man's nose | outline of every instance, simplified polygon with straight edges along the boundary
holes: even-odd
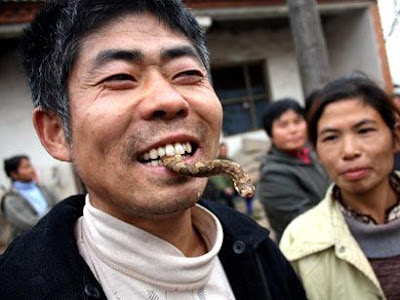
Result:
[[[164,120],[171,120],[177,118],[184,118],[189,113],[189,105],[186,99],[179,92],[178,88],[172,84],[169,80],[160,76],[153,76],[153,80],[149,81],[149,87],[145,93],[145,96],[141,105],[140,110],[141,117],[146,120],[153,120],[157,119]]]

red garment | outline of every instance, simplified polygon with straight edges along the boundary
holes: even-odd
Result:
[[[312,164],[312,161],[310,155],[310,148],[306,147],[305,147],[300,150],[297,150],[289,152],[289,155],[293,156],[299,159],[305,163],[308,164]]]

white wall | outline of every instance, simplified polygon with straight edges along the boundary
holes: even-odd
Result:
[[[398,21],[400,21],[399,16],[396,16],[395,11],[396,13],[395,0],[378,0],[379,11],[381,19],[383,29],[385,37],[385,43],[392,79],[394,84],[400,85],[400,25],[398,22],[393,32],[389,35],[393,23],[396,17]],[[397,1],[398,8],[397,9],[398,11],[400,2]],[[396,92],[400,93],[400,89]]]
[[[42,146],[37,136],[32,124],[32,106],[29,93],[26,85],[21,65],[16,50],[0,54],[0,136],[1,140],[0,155],[0,184],[7,187],[9,186],[9,180],[4,173],[3,162],[5,158],[8,158],[16,154],[27,154],[36,168],[42,183],[55,189],[56,192],[61,198],[76,192],[75,185],[70,164],[57,161],[50,156]]]
[[[349,74],[356,71],[360,71],[366,74],[383,87],[383,79],[379,56],[377,43],[370,15],[367,9],[362,11],[344,14],[329,19],[324,26],[331,63],[332,73],[333,78]]]
[[[280,30],[272,30],[260,28],[244,31],[234,30],[236,31],[229,30],[211,31],[207,36],[207,40],[211,55],[211,61],[212,65],[222,65],[232,63],[238,63],[246,61],[262,60],[266,60],[266,67],[269,84],[271,101],[284,97],[292,97],[299,100],[302,104],[303,96],[297,63],[295,59],[294,47],[289,28],[284,28]]]
[[[233,30],[211,30],[207,35],[207,41],[210,49],[212,65],[221,65],[252,60],[266,60],[267,77],[271,100],[276,100],[283,97],[293,97],[303,104],[303,95],[298,67],[296,59],[295,50],[289,26],[276,30],[261,27],[241,31],[238,27]],[[332,71],[332,79],[349,74],[355,71],[362,71],[381,84],[383,80],[375,37],[369,13],[366,9],[324,17],[324,29]],[[230,150],[230,155],[234,155],[241,147],[243,134],[225,138]],[[245,134],[253,138],[268,141],[268,137],[260,130]]]

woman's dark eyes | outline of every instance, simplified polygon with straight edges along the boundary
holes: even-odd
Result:
[[[363,128],[358,131],[358,132],[362,134],[368,133],[375,130],[374,128]]]
[[[333,135],[331,136],[327,136],[323,138],[323,141],[332,141],[336,139],[338,137]]]
[[[376,130],[375,128],[362,128],[357,131],[358,134],[366,134],[372,132]],[[332,141],[337,139],[339,137],[335,135],[330,135],[332,136],[326,136],[321,140],[326,141]]]

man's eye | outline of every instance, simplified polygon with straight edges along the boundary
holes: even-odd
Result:
[[[103,82],[116,81],[126,81],[130,80],[133,81],[135,80],[131,75],[127,74],[117,74],[106,78],[106,79],[103,80]]]
[[[181,73],[181,74],[189,76],[201,76],[203,75],[202,72],[201,72],[197,70],[189,70],[187,71]]]
[[[189,70],[187,71],[181,72],[174,76],[174,79],[178,79],[187,78],[196,80],[200,80],[200,79],[204,78],[204,74],[201,71],[197,70]]]
[[[116,74],[108,77],[102,80],[99,84],[103,87],[108,89],[117,90],[131,89],[137,85],[137,81],[132,75],[124,73],[120,73],[122,74]]]

